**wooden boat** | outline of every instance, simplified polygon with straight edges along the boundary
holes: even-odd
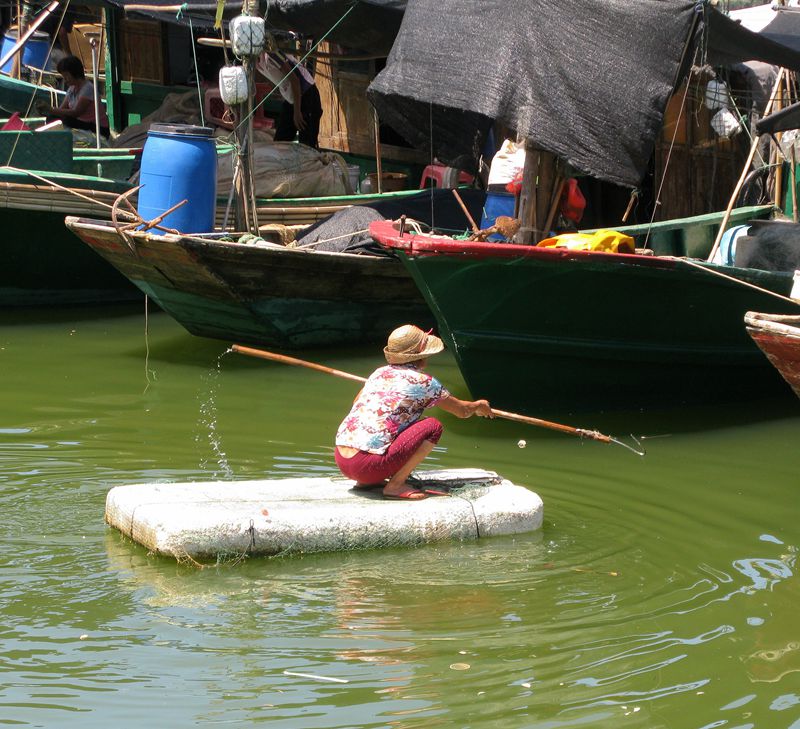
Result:
[[[716,233],[733,222],[743,223],[776,212],[776,207],[735,209],[731,218],[721,212],[630,227],[607,222],[601,226],[629,235],[650,255],[573,250],[534,245],[547,236],[559,196],[558,181],[578,170],[599,181],[637,188],[645,175],[670,96],[684,77],[683,64],[701,37],[709,59],[734,34],[742,59],[760,58],[794,67],[800,62],[797,52],[767,43],[707,5],[701,18],[677,2],[640,5],[612,1],[596,7],[590,30],[565,29],[562,17],[582,14],[578,0],[556,6],[511,2],[498,9],[484,6],[460,26],[448,27],[447,37],[458,37],[461,63],[470,68],[489,45],[476,29],[503,26],[502,14],[512,15],[527,34],[493,39],[498,58],[508,54],[518,63],[513,82],[502,77],[503,64],[490,65],[479,80],[466,75],[448,87],[437,77],[436,60],[452,52],[444,35],[436,32],[438,8],[433,0],[411,0],[387,65],[369,90],[378,112],[409,139],[429,140],[436,155],[449,161],[468,151],[495,119],[526,139],[526,163],[519,217],[523,228],[513,244],[464,242],[433,235],[400,233],[390,222],[371,223],[371,235],[398,253],[425,297],[474,397],[485,397],[498,407],[533,412],[674,404],[708,398],[732,398],[775,390],[783,385],[744,332],[740,322],[748,309],[794,312],[796,306],[784,300],[791,288],[792,274],[705,263]],[[574,65],[575,48],[584,38],[602,78]],[[692,242],[682,249],[667,242],[668,232]],[[644,27],[660,28],[651,36],[628,37]]]
[[[130,189],[129,178],[134,157],[130,150],[73,152],[54,165],[46,148],[29,157],[21,154],[16,140],[6,146],[16,152],[12,159],[0,157],[7,167],[0,170],[0,219],[5,230],[14,232],[3,245],[7,263],[0,277],[0,305],[15,306],[58,304],[84,304],[128,300],[139,295],[138,289],[103,259],[95,256],[63,226],[64,217],[72,214],[109,222],[111,206],[119,193]],[[213,27],[214,15],[207,7],[187,8],[180,21],[172,14],[160,14],[155,10],[130,19],[118,8],[109,6],[104,9],[104,22],[93,29],[105,38],[104,54],[109,58],[107,110],[113,127],[119,129],[138,122],[159,106],[168,93],[193,91],[190,87],[169,85],[169,61],[164,51],[168,43],[169,28],[162,21],[182,22],[189,33],[189,21],[195,29]],[[261,198],[255,201],[260,224],[298,225],[312,223],[351,205],[382,199],[402,198],[413,191],[376,194],[272,199]],[[6,99],[9,111],[30,109],[37,100],[53,104],[55,90],[6,77],[0,78],[0,107]],[[352,153],[345,161],[362,164],[365,173],[375,169],[375,160],[364,160],[367,149],[374,155],[375,143],[359,137],[358,149],[348,143],[348,129],[326,128],[328,146],[343,154]],[[384,146],[384,170],[414,169],[421,154],[408,149],[396,150]],[[217,226],[226,218],[227,193],[219,202],[216,217]],[[57,141],[56,137],[36,135],[40,148]],[[342,124],[345,118],[331,107],[327,118]],[[31,212],[37,213],[37,228],[30,229]],[[369,119],[368,131],[373,132],[372,115],[361,115]],[[102,173],[97,171],[97,161],[102,163]],[[231,5],[228,15],[238,11]],[[363,89],[370,78],[364,75]]]
[[[398,252],[437,318],[440,333],[453,353],[472,395],[489,399],[494,406],[531,412],[668,404],[704,398],[716,399],[777,390],[782,383],[743,331],[740,323],[745,310],[768,307],[789,313],[797,307],[774,299],[769,292],[786,296],[792,287],[792,274],[733,268],[671,257],[578,251],[491,243],[467,243],[429,236],[398,233],[389,220],[371,224],[371,235]],[[733,279],[714,276],[718,271]]]
[[[63,100],[66,92],[51,87],[32,83],[0,73],[0,112],[9,115],[15,112],[25,115],[39,103],[47,104],[53,106],[58,106]]]
[[[433,319],[421,295],[401,264],[395,258],[288,248],[278,245],[251,245],[215,240],[214,236],[160,235],[138,231],[123,234],[117,224],[68,216],[66,226],[97,253],[193,334],[230,341],[240,341],[282,348],[296,348],[356,344],[384,340],[387,332],[409,320],[432,326]]]
[[[799,398],[800,396],[800,315],[777,315],[748,311],[744,318],[747,332],[772,365],[777,369]]]

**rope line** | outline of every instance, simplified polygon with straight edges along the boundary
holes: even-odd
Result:
[[[746,287],[748,287],[787,302],[800,306],[800,300],[790,298],[759,286],[715,270],[691,260],[682,258],[665,256],[664,258],[681,262],[694,267],[707,273],[715,275]]]
[[[653,209],[645,237],[644,246],[646,248],[654,221],[657,212],[670,163],[675,144],[680,122],[684,114],[688,92],[692,82],[688,79],[687,81],[678,116],[676,120],[672,137],[665,162],[663,172],[655,198],[653,202]],[[695,51],[694,63],[697,58],[697,51]]]
[[[64,18],[71,0],[67,0],[60,17],[54,34],[50,42],[43,66],[46,67],[51,56],[55,41],[62,26]],[[44,72],[44,68],[38,69],[39,73],[38,77],[32,85],[31,94],[23,117],[28,117],[35,102],[38,87],[41,86]],[[18,133],[15,138],[6,164],[10,165],[22,134]],[[24,46],[19,51],[17,55],[20,69],[22,68],[25,49]],[[51,102],[53,96],[57,96],[51,90]],[[22,36],[22,32],[18,32],[18,37]],[[50,105],[55,107],[55,102]]]
[[[316,49],[346,18],[355,9],[356,5],[354,2],[342,15],[297,62],[289,72],[276,84],[274,88],[267,93],[261,101],[254,105],[252,110],[237,124],[236,130],[238,131],[241,126],[249,121],[249,120],[255,113],[280,86],[283,82],[287,80],[291,75]]]
[[[204,109],[200,78],[200,74],[197,62],[196,47],[194,36],[192,20],[191,16],[188,16],[193,57],[195,72],[195,77],[197,85],[198,99],[200,111],[201,126],[205,126],[204,115]]]

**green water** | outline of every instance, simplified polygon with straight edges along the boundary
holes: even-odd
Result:
[[[800,585],[796,552],[800,543],[800,406],[788,393],[784,403],[744,403],[714,410],[583,416],[574,425],[651,435],[644,459],[622,449],[505,422],[459,421],[444,414],[445,434],[431,466],[483,466],[538,491],[546,506],[542,534],[408,549],[251,560],[199,570],[148,554],[103,524],[104,495],[115,484],[158,480],[229,479],[333,474],[331,436],[355,394],[355,384],[308,371],[224,354],[225,344],[191,337],[164,315],[145,317],[139,309],[22,313],[0,319],[1,426],[0,725],[48,727],[188,727],[202,725],[301,727],[463,727],[800,728]],[[306,354],[340,369],[367,375],[380,359],[368,350]],[[464,392],[452,360],[443,354],[430,369],[457,392]],[[285,671],[343,680],[337,682],[287,675]]]

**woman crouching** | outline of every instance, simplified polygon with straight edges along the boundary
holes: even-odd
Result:
[[[385,498],[419,500],[440,492],[434,490],[422,491],[405,482],[413,471],[433,449],[441,437],[443,426],[435,417],[421,418],[424,410],[436,406],[460,418],[473,416],[494,417],[487,400],[463,401],[451,395],[439,381],[424,371],[427,358],[444,350],[442,340],[412,325],[403,325],[390,334],[384,353],[388,365],[374,371],[356,398],[350,411],[339,427],[335,442],[335,460],[343,475],[356,481],[356,488],[364,488],[387,481],[382,489]]]

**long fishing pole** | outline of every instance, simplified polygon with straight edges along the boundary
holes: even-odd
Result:
[[[588,438],[606,443],[615,443],[624,447],[639,455],[645,455],[643,451],[639,451],[613,437],[603,434],[596,430],[591,430],[580,428],[502,410],[492,408],[491,412],[496,417],[554,430],[584,438]],[[246,355],[310,369],[362,383],[366,382],[366,378],[319,364],[293,357],[250,347],[235,344],[231,346],[230,351]]]

